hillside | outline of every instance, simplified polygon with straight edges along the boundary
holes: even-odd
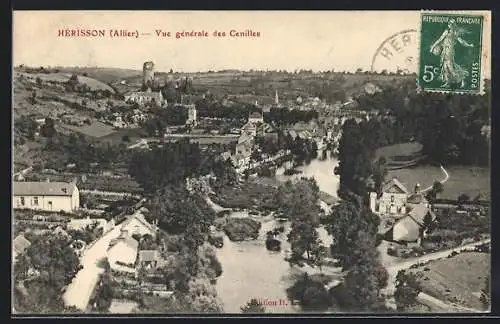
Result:
[[[13,83],[13,106],[14,118],[23,115],[30,115],[36,118],[54,117],[59,117],[64,114],[73,116],[74,117],[89,118],[93,117],[94,112],[100,110],[115,92],[113,88],[107,84],[99,80],[81,75],[77,75],[77,79],[72,86],[70,81],[72,74],[61,72],[32,72],[18,71],[14,70]]]

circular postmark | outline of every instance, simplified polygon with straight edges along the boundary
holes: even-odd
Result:
[[[377,49],[373,57],[371,67],[372,72],[392,71],[394,72],[413,73],[417,71],[418,60],[417,31],[416,29],[407,29],[392,35],[383,41],[381,45]]]

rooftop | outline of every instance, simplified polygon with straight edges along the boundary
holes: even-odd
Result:
[[[435,218],[435,214],[426,206],[422,204],[418,204],[420,205],[415,205],[409,212],[407,215],[412,218],[415,222],[421,225],[424,223],[424,219],[428,212],[429,213],[430,213],[432,218],[434,219]]]
[[[404,193],[408,194],[410,193],[406,187],[400,182],[395,178],[392,179],[388,181],[383,185],[382,192],[389,192],[390,189],[394,186],[396,187]]]
[[[55,182],[13,182],[13,194],[20,196],[71,196],[76,187],[75,183]]]
[[[121,234],[119,237],[110,241],[108,249],[109,250],[121,242],[125,243],[125,244],[134,249],[137,249],[139,244],[135,239],[126,234]]]
[[[415,193],[417,194],[413,194],[407,198],[407,203],[412,204],[422,204],[427,203],[427,199],[421,194]]]

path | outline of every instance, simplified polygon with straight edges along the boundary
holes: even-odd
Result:
[[[440,166],[440,167],[442,171],[445,175],[445,178],[439,181],[442,185],[443,184],[449,179],[449,174],[445,168],[441,165]],[[424,189],[419,191],[420,194],[422,194],[432,189],[433,185],[429,186]]]
[[[85,252],[80,261],[83,267],[83,269],[78,272],[73,280],[67,287],[63,297],[64,301],[67,306],[74,306],[81,310],[86,310],[92,293],[98,281],[99,275],[105,270],[97,266],[98,262],[106,257],[106,251],[111,240],[118,237],[122,226],[118,225],[100,238]],[[138,214],[138,210],[137,212],[132,215]]]

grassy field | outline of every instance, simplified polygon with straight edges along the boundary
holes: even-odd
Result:
[[[109,125],[96,121],[95,120],[92,124],[83,126],[64,125],[63,127],[67,128],[76,132],[81,133],[85,135],[90,137],[99,138],[110,135],[116,132],[113,127],[114,126]]]
[[[467,307],[481,310],[482,306],[479,293],[484,288],[486,276],[490,276],[490,262],[491,254],[487,253],[471,252],[464,252],[451,258],[432,261],[422,268],[414,269],[410,271],[423,275],[421,281],[424,292],[436,298],[461,305]]]
[[[446,199],[457,199],[458,196],[464,193],[468,195],[472,200],[480,194],[486,200],[490,199],[491,193],[491,185],[490,168],[484,168],[465,166],[454,166],[452,167],[445,167],[450,176],[449,180],[444,185],[444,192],[438,197]]]
[[[443,180],[445,176],[440,167],[434,166],[419,166],[415,167],[393,170],[388,171],[388,175],[386,177],[387,180],[393,178],[397,178],[401,183],[405,185],[408,190],[413,191],[416,184],[420,184],[420,188],[423,189],[433,185],[434,182]],[[448,185],[447,181],[444,185],[445,189]]]
[[[387,161],[387,165],[389,169],[393,169],[402,168],[408,166],[414,165],[425,157],[421,152],[423,147],[422,144],[415,142],[409,142],[407,143],[402,143],[384,147],[380,148],[376,151],[376,158],[385,157]]]

